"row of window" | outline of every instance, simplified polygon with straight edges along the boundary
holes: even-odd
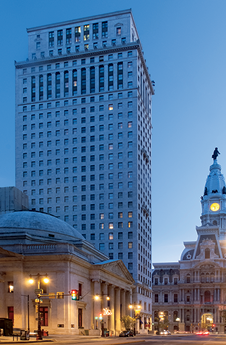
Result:
[[[91,57],[90,60],[91,61],[88,61],[84,58],[80,60],[73,60],[71,64],[70,62],[72,61],[67,62],[69,61],[64,62],[64,66],[60,66],[62,65],[60,63],[56,63],[55,66],[56,69],[62,68],[62,67],[66,68],[71,66],[75,66],[79,65],[79,62],[81,62],[81,65],[85,65],[87,63],[102,62],[106,61],[105,56],[99,56],[98,60],[95,61],[95,57]],[[54,65],[48,64],[47,66],[46,64],[46,69],[49,70],[54,69]],[[128,61],[130,62],[127,62],[127,67],[130,68],[131,68],[133,64],[132,61]],[[31,67],[31,73],[37,72],[35,67]],[[111,55],[108,55],[108,60],[112,60],[113,58],[113,54],[109,54]],[[120,59],[123,57],[122,53],[118,53],[118,59]],[[27,74],[28,72],[27,68],[23,69],[23,74]],[[43,66],[39,66],[39,72],[44,70]],[[129,53],[128,51],[128,57],[133,55],[131,50]],[[24,82],[22,83],[26,84],[26,79],[23,79]]]
[[[108,76],[106,80],[105,79],[104,65],[99,65],[99,74],[97,79],[95,72],[95,67],[93,66],[89,68],[90,69],[83,68],[79,71],[80,77],[78,80],[78,74],[76,68],[72,71],[64,71],[62,83],[63,83],[61,92],[61,76],[60,72],[56,72],[54,76],[54,74],[49,73],[45,76],[41,75],[38,76],[38,82],[36,81],[36,77],[34,76],[31,77],[31,100],[32,102],[36,100],[36,93],[38,92],[38,97],[39,101],[44,100],[44,76],[46,79],[46,95],[47,99],[51,99],[54,95],[55,98],[60,98],[62,93],[64,97],[69,97],[69,90],[73,96],[77,95],[79,91],[83,95],[87,93],[93,93],[97,92],[96,88],[97,80],[99,81],[99,87],[98,92],[101,92],[105,90],[105,82],[108,81],[108,91],[112,91],[114,88],[113,64],[108,65],[108,66]],[[117,63],[117,78],[116,82],[117,84],[116,89],[123,89],[123,63]],[[27,87],[23,87],[23,103],[27,103],[28,99],[26,95],[28,91]],[[133,87],[133,81],[131,80],[127,82],[127,87],[129,88]],[[89,70],[90,76],[89,87],[88,89],[87,76],[87,71]],[[55,78],[55,92],[53,92],[53,87],[52,82],[54,77]],[[132,78],[132,72],[128,72],[128,76]],[[70,75],[70,86],[69,83],[69,73]],[[80,90],[78,90],[78,86],[80,86]]]
[[[115,129],[113,127],[113,123],[109,123],[111,124],[108,124],[107,128],[104,127],[104,125],[99,125],[99,131],[105,131],[107,130],[105,129],[111,130]],[[86,130],[88,130],[88,126],[86,126],[80,128],[81,133],[86,133]],[[133,127],[133,123],[134,122],[130,121],[128,122],[127,123],[127,128],[131,128]],[[123,128],[123,122],[119,122],[117,125],[118,130]],[[97,127],[93,126],[90,126],[89,130],[90,132],[94,132]],[[78,131],[77,127],[71,129],[72,134],[76,134]],[[47,128],[51,128],[52,127],[52,123],[51,122],[47,122],[46,124]],[[64,129],[64,132],[61,134],[68,135],[69,133],[69,129],[67,128],[68,129]],[[60,127],[60,120],[56,121],[55,122],[55,127]],[[44,127],[44,123],[40,121],[39,125],[39,129],[41,129]],[[25,131],[28,129],[27,125],[23,125],[23,131]],[[56,136],[60,135],[60,130],[56,130],[55,134]],[[82,118],[80,122],[84,123],[86,122],[86,118]],[[34,130],[35,128],[35,124],[31,124],[31,130]],[[68,124],[68,120],[64,120],[64,125]],[[44,133],[43,132],[39,132],[39,136],[40,138],[40,133]]]
[[[83,37],[84,42],[85,41],[89,40],[91,38],[95,39],[93,40],[99,39],[99,33],[103,39],[108,37],[108,21],[104,21],[100,23],[93,23],[92,25],[88,24],[81,26],[76,26],[72,28],[66,28],[66,30],[60,29],[55,32],[51,31],[48,33],[49,47],[54,47],[55,37],[57,46],[62,46],[65,39],[65,44],[68,45],[72,44],[72,37],[73,35],[74,42],[80,42]],[[121,26],[120,26],[116,28],[116,36],[120,36],[122,31]],[[41,42],[36,42],[36,49],[40,49],[40,45],[39,43],[38,48],[37,47],[37,43]],[[40,34],[38,38],[36,38],[36,39],[40,38]]]
[[[91,116],[90,115],[89,121],[91,122],[95,122],[95,120],[100,121],[108,120],[112,120],[114,119],[114,115],[109,113],[107,117],[103,115],[99,115],[99,117]],[[81,123],[86,123],[88,119],[87,117],[80,117]],[[128,119],[133,117],[133,113],[134,112],[130,111],[127,114]],[[117,115],[118,120],[123,118],[123,113],[119,112]],[[78,123],[77,118],[73,118],[72,121],[71,121],[73,125]],[[58,127],[60,126],[60,120],[56,120],[55,122],[55,126]],[[67,119],[64,119],[64,125],[68,125],[69,123],[69,119],[65,118]],[[47,128],[49,128],[52,126],[52,122],[50,121],[48,122],[47,123]],[[132,120],[127,123],[127,127],[131,128],[132,124]],[[43,120],[43,113],[39,113],[39,120]],[[53,118],[51,113],[47,113],[47,119]],[[31,121],[35,121],[35,114],[31,114]],[[27,115],[23,115],[23,122],[25,122],[29,119],[27,119]],[[56,111],[55,116],[56,118],[60,117],[60,112]],[[31,123],[31,129],[35,129],[35,123]],[[119,122],[121,123],[118,123],[118,128],[122,128],[123,123]],[[43,128],[43,124],[41,121],[39,124],[39,128]],[[111,129],[111,125],[113,130],[113,124],[109,124],[107,129]],[[27,125],[23,125],[23,129],[25,130],[27,129]],[[68,112],[63,114],[65,115],[63,116],[68,116]],[[90,131],[93,131],[93,127],[91,128],[90,126]],[[73,108],[73,116],[76,112],[75,113]]]
[[[81,104],[95,102],[95,97],[93,96],[88,98],[82,97],[81,100]],[[128,91],[127,93],[127,97],[129,98],[133,97],[133,91]],[[76,105],[80,99],[73,99],[72,101],[72,105]],[[123,97],[123,93],[121,92],[117,94],[118,99],[122,99]],[[113,94],[108,94],[107,100],[113,100]],[[69,101],[68,100],[64,100],[64,103],[65,104],[61,105],[65,107],[69,105]],[[58,108],[61,106],[60,101],[56,101],[58,102],[55,102],[55,107]],[[53,104],[51,102],[47,102],[47,109],[51,108]],[[38,109],[41,110],[45,107],[42,103],[38,105]],[[99,95],[99,102],[104,100],[104,95]],[[23,112],[27,112],[28,110],[28,106],[23,106]],[[90,112],[94,112],[95,111],[95,107],[93,107],[94,106],[90,107]],[[104,105],[100,105],[99,109],[100,111],[104,110]],[[31,120],[35,120],[35,114],[31,114]],[[31,111],[35,110],[35,105],[31,105]],[[41,113],[40,115],[39,113],[39,118],[43,118],[43,113]],[[51,113],[47,113],[47,118],[51,117]],[[56,112],[55,115],[57,117],[59,116],[59,112]],[[108,105],[108,109],[112,107],[112,105]],[[77,113],[77,110],[73,110],[74,113]],[[27,78],[22,80],[27,82]],[[118,107],[123,107],[120,105],[118,105]],[[65,116],[68,113],[64,113]]]

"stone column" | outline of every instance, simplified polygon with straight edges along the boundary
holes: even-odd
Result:
[[[108,308],[108,299],[107,301],[108,293],[108,285],[107,283],[103,283],[102,286],[102,299],[103,297],[102,304],[102,311],[103,309],[104,308]],[[108,317],[106,314],[104,317],[103,315],[104,327],[108,329]]]
[[[14,299],[14,324],[15,328],[19,328],[24,329],[26,328],[26,323],[25,308],[24,297],[23,300],[21,295],[25,294],[24,293],[24,277],[22,269],[22,267],[18,267],[16,273],[15,271],[13,275],[14,291],[13,295]]]
[[[144,315],[142,315],[141,318],[142,324],[141,325],[141,329],[144,330]]]
[[[98,317],[98,322],[97,326],[100,330],[101,325],[99,319],[100,314],[102,313],[101,310],[101,287],[100,280],[93,280],[94,286],[94,318],[97,317]],[[97,299],[96,301],[95,296],[98,295],[99,299]],[[95,325],[95,329],[96,327],[96,319],[94,323]]]
[[[114,304],[115,298],[114,298],[115,296],[114,285],[110,285],[109,288],[110,305],[110,309],[112,313],[110,316],[110,321],[109,330],[111,331],[115,331],[115,309]]]
[[[5,279],[6,275],[2,272],[0,272],[0,297],[1,295],[0,302],[0,318],[7,318],[8,316],[6,314],[6,310],[5,303],[6,299],[5,292],[6,291],[5,284],[6,284]]]
[[[121,317],[126,315],[126,308],[127,310],[126,305],[126,298],[125,294],[126,294],[125,290],[121,290],[121,301],[122,309],[122,313]]]
[[[120,288],[116,288],[115,291],[116,292],[115,297],[115,311],[116,329],[117,335],[121,330],[121,324],[120,317],[121,319],[120,310]]]

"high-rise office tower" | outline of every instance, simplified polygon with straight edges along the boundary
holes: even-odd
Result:
[[[67,222],[80,231],[84,237],[112,259],[122,259],[137,284],[137,292],[140,297],[135,298],[135,302],[142,302],[144,312],[150,313],[151,259],[151,101],[154,91],[131,10],[125,10],[104,15],[100,15],[27,29],[29,43],[27,61],[15,63],[16,71],[16,186],[29,195],[30,208],[52,214]]]

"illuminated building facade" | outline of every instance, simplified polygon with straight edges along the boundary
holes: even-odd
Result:
[[[144,326],[151,315],[151,134],[152,125],[151,102],[154,91],[131,10],[125,10],[104,15],[100,15],[28,29],[28,61],[15,63],[16,71],[16,186],[29,196],[31,209],[51,214],[66,222],[79,232],[99,250],[113,260],[121,259],[137,283],[132,301],[142,304]]]
[[[155,328],[158,328],[158,323],[159,313],[163,311],[165,318],[165,327],[167,327],[172,331],[176,330],[193,332],[202,329],[206,329],[225,333],[226,329],[226,310],[225,306],[226,300],[226,247],[225,243],[226,229],[226,189],[224,177],[221,172],[221,166],[217,163],[217,154],[213,156],[213,163],[210,167],[210,172],[207,178],[204,190],[204,194],[201,198],[202,211],[201,218],[201,226],[196,228],[198,237],[197,241],[187,242],[183,243],[185,247],[178,263],[158,263],[154,264],[153,277],[153,315],[155,318]]]

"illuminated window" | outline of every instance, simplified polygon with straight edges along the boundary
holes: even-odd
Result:
[[[8,281],[8,293],[13,293],[14,292],[14,288],[13,281]]]
[[[128,212],[128,218],[132,218],[133,216],[133,212]]]
[[[88,40],[90,37],[90,33],[89,35],[90,31],[89,28],[91,27],[88,25],[84,25],[84,41]]]
[[[75,42],[80,42],[81,31],[81,27],[80,26],[76,26],[78,27],[75,27]]]
[[[115,228],[113,227],[113,223],[112,222],[108,224],[108,228],[111,229]]]
[[[113,233],[109,233],[109,240],[113,240]]]
[[[108,110],[113,110],[113,104],[109,104],[108,106]]]
[[[116,35],[121,35],[121,27],[117,27],[116,30]]]

